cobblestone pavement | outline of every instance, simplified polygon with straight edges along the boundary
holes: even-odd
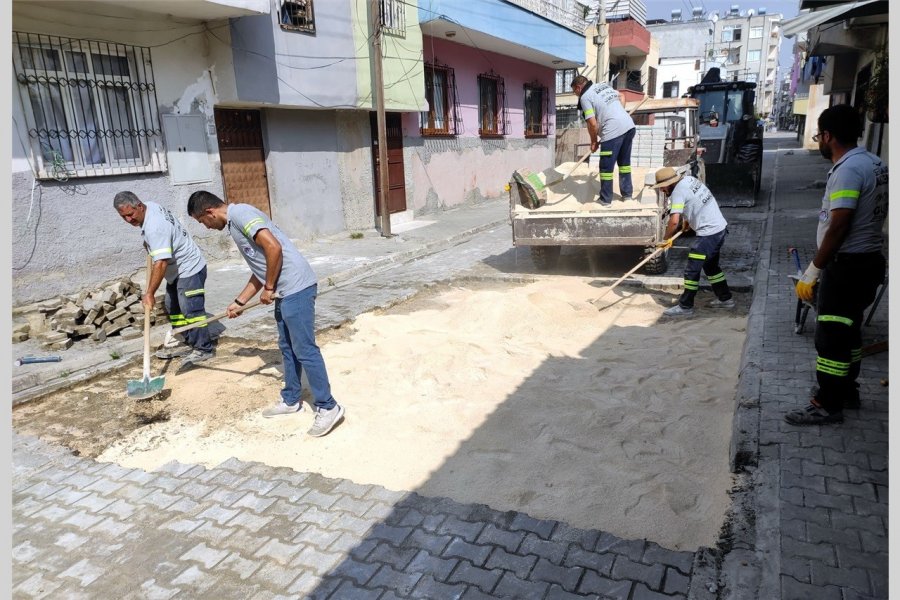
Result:
[[[767,141],[766,171],[776,174],[774,194],[755,208],[725,210],[733,229],[723,266],[739,287],[754,288],[736,420],[736,448],[744,451],[734,509],[720,547],[692,552],[672,551],[641,540],[622,540],[602,531],[577,530],[559,522],[532,519],[527,515],[406,493],[232,459],[212,469],[173,462],[152,473],[84,459],[33,438],[13,434],[13,597],[86,598],[527,598],[711,599],[716,598],[887,598],[887,392],[877,382],[888,373],[886,352],[864,360],[863,407],[840,427],[799,430],[781,421],[781,413],[802,403],[813,378],[812,314],[805,335],[793,334],[793,296],[786,277],[793,269],[784,246],[812,247],[820,189],[797,190],[823,162],[799,150],[788,156],[789,138]],[[319,296],[319,327],[334,325],[369,309],[401,301],[428,284],[460,277],[532,279],[527,254],[510,249],[508,224],[504,222],[466,237],[447,237],[446,249],[426,256],[410,251],[406,259],[354,274]],[[238,337],[276,334],[268,317],[237,323],[227,334]],[[886,337],[886,298],[866,337]],[[679,254],[676,250],[668,278],[647,279],[649,285],[677,282]]]

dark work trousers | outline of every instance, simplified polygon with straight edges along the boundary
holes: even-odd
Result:
[[[861,366],[861,328],[864,318],[864,311],[874,300],[878,286],[885,278],[885,259],[880,252],[866,253],[838,253],[822,272],[817,292],[817,319],[815,337],[815,346],[817,351],[816,374],[819,387],[816,400],[829,413],[842,410],[845,400],[855,395],[856,382]]]
[[[690,248],[684,274],[684,290],[679,300],[679,304],[684,308],[693,308],[694,300],[699,288],[699,283],[701,271],[705,272],[713,290],[719,300],[730,300],[732,296],[724,274],[719,265],[720,251],[728,232],[727,228],[720,232],[707,236],[696,236]]]
[[[600,172],[601,188],[599,198],[600,202],[607,203],[611,202],[613,195],[613,181],[615,165],[619,165],[619,187],[622,198],[631,197],[633,193],[633,187],[631,173],[631,157],[632,145],[636,129],[633,128],[624,134],[609,140],[602,140],[600,146]]]
[[[204,287],[208,269],[204,266],[198,273],[185,277],[179,277],[172,283],[167,283],[166,288],[165,306],[169,315],[170,324],[173,328],[201,322],[199,326],[183,333],[186,343],[194,349],[209,353],[213,349],[206,322],[205,299],[205,291]]]

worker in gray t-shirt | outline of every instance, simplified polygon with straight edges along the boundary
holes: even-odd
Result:
[[[664,311],[667,316],[688,316],[693,314],[694,299],[699,289],[701,269],[705,274],[717,298],[709,303],[709,307],[730,308],[735,306],[725,275],[719,265],[720,254],[727,232],[727,222],[724,218],[711,191],[697,178],[680,173],[671,167],[663,167],[656,172],[656,184],[653,188],[662,190],[669,197],[670,215],[663,242],[658,245],[662,248],[670,248],[676,231],[693,228],[696,236],[690,247],[684,273],[684,289],[678,304]]]
[[[251,271],[250,279],[227,308],[228,316],[232,318],[239,315],[247,303],[262,289],[260,300],[263,304],[275,304],[275,318],[279,334],[278,346],[282,353],[285,381],[279,402],[262,413],[265,418],[292,415],[302,411],[301,392],[301,372],[306,372],[315,405],[315,420],[307,434],[316,437],[328,434],[343,417],[345,409],[333,399],[324,359],[315,341],[315,301],[317,294],[317,279],[309,264],[287,236],[263,212],[248,204],[226,204],[211,192],[199,191],[191,195],[188,204],[188,213],[207,228],[221,230],[227,228]]]
[[[633,193],[630,162],[633,139],[635,134],[635,124],[621,103],[618,92],[605,83],[594,84],[584,76],[578,75],[571,84],[572,91],[579,95],[579,105],[588,127],[591,143],[591,152],[600,151],[600,174],[601,186],[598,202],[604,205],[610,205],[613,195],[613,179],[615,164],[619,165],[619,186],[623,202],[630,200]]]
[[[141,228],[144,245],[152,261],[148,287],[143,292],[142,302],[149,309],[153,308],[155,292],[165,278],[166,284],[165,304],[172,328],[195,324],[193,329],[183,333],[185,344],[160,349],[156,354],[158,358],[167,359],[183,356],[180,367],[187,367],[212,358],[213,348],[206,323],[205,299],[206,263],[199,249],[186,229],[169,210],[153,202],[142,202],[133,192],[123,191],[115,196],[113,204],[124,221]]]

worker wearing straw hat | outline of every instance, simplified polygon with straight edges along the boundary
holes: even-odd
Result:
[[[658,245],[664,248],[671,248],[673,235],[680,229],[693,228],[696,234],[690,248],[684,274],[684,289],[678,304],[664,311],[665,315],[673,317],[689,316],[693,314],[695,297],[698,291],[701,271],[705,272],[717,299],[709,303],[711,307],[732,308],[735,304],[724,274],[719,265],[720,252],[727,233],[727,222],[723,216],[711,191],[698,178],[680,173],[670,167],[663,167],[656,172],[654,189],[660,189],[668,196],[670,204],[670,214],[664,241]]]

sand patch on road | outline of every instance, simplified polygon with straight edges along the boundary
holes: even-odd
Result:
[[[316,439],[304,435],[313,418],[310,412],[273,419],[261,418],[259,409],[277,399],[281,381],[272,375],[273,347],[238,349],[239,358],[220,355],[210,366],[171,378],[172,395],[166,401],[172,417],[136,430],[107,449],[97,459],[150,470],[171,460],[213,466],[231,457],[437,496],[564,521],[578,527],[601,529],[624,538],[647,538],[670,548],[691,550],[715,543],[729,501],[728,447],[745,317],[698,307],[698,318],[685,321],[659,321],[668,297],[626,293],[626,298],[600,312],[589,302],[603,290],[582,280],[554,281],[499,289],[451,289],[406,303],[389,311],[362,315],[352,325],[352,334],[322,345],[336,398],[347,407],[347,419],[328,436]]]

